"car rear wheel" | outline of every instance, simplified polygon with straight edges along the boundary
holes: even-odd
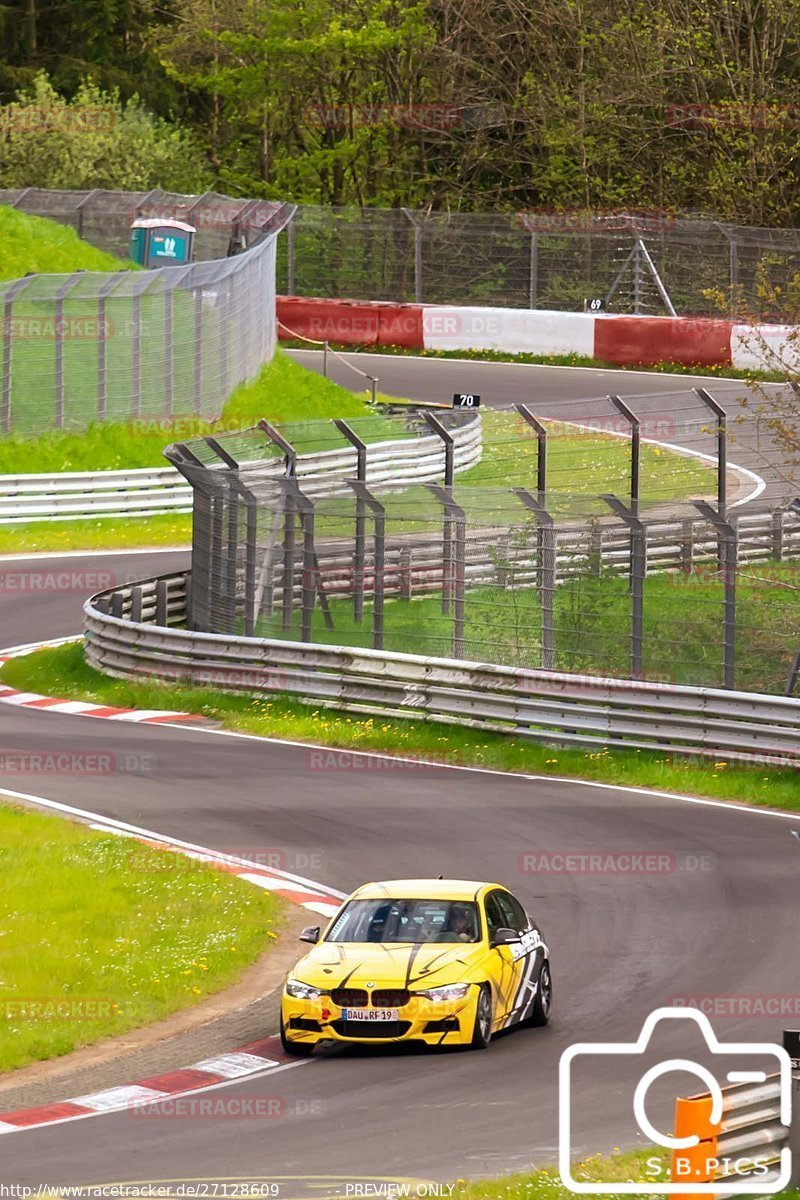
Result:
[[[474,1049],[486,1049],[490,1043],[492,1032],[492,1007],[491,994],[488,986],[484,984],[480,990],[476,1006],[475,1020],[471,1044]]]
[[[540,971],[539,982],[532,1012],[528,1024],[535,1027],[541,1027],[548,1024],[552,1007],[553,987],[549,964],[546,959]]]
[[[287,1036],[282,1016],[280,1022],[280,1038],[283,1049],[287,1054],[297,1057],[309,1057],[313,1054],[314,1048],[314,1043],[292,1042]]]

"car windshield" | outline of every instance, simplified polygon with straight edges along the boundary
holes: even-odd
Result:
[[[325,940],[329,942],[400,944],[478,942],[480,925],[475,902],[431,899],[381,899],[354,899],[339,914]]]

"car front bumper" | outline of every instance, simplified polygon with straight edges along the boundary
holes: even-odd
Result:
[[[416,996],[398,1010],[397,1022],[365,1021],[344,1021],[341,1010],[326,997],[312,1000],[297,999],[284,992],[282,1000],[282,1019],[285,1035],[289,1041],[309,1045],[325,1042],[372,1045],[386,1045],[409,1041],[419,1041],[432,1045],[470,1044],[473,1034],[478,992],[478,987],[473,985],[465,998],[452,1001],[432,1001]]]

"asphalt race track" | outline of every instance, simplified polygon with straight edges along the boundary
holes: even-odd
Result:
[[[798,993],[800,859],[785,816],[608,788],[417,765],[395,770],[314,770],[306,749],[190,728],[139,726],[0,706],[0,746],[9,751],[112,751],[124,768],[107,777],[8,778],[7,785],[221,850],[283,848],[289,861],[314,855],[313,878],[344,891],[369,878],[435,875],[500,880],[512,888],[541,922],[551,948],[555,986],[555,1016],[548,1030],[518,1031],[498,1038],[486,1052],[328,1052],[270,1077],[235,1086],[239,1096],[280,1095],[284,1116],[273,1121],[137,1119],[124,1112],[0,1137],[0,1181],[27,1185],[314,1175],[412,1177],[439,1180],[491,1175],[555,1161],[557,1140],[557,1074],[560,1051],[576,1041],[632,1041],[648,1013],[677,997],[792,996]],[[574,1104],[577,1154],[631,1144],[631,1101],[640,1061],[616,1068],[596,1062],[583,1078]],[[499,403],[533,398],[515,393],[521,368],[381,358],[381,389],[442,400],[466,383]],[[82,594],[56,591],[23,599],[0,592],[0,624],[3,646],[77,632],[81,625]],[[565,852],[658,853],[668,865],[648,874],[531,873],[521,855]],[[187,560],[181,552],[3,562],[2,570],[65,567],[77,573],[102,570],[140,578],[169,570]],[[631,380],[637,391],[655,390],[656,376],[527,368],[526,379],[569,398],[620,390]],[[714,1024],[724,1040],[780,1040],[782,1018],[729,1017]],[[732,459],[764,474],[764,450],[745,428]],[[735,400],[742,386],[714,384],[714,394]],[[662,1127],[670,1128],[666,1097],[661,1097]],[[670,1043],[669,1058],[687,1047]],[[772,495],[782,483],[768,479]]]

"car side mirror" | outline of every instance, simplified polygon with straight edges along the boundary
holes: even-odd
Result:
[[[491,948],[517,943],[521,940],[519,933],[512,929],[505,927],[501,927],[496,930],[491,939]]]
[[[314,944],[319,942],[321,930],[319,926],[314,927],[307,927],[303,928],[299,936],[299,940],[302,942],[314,943]]]

